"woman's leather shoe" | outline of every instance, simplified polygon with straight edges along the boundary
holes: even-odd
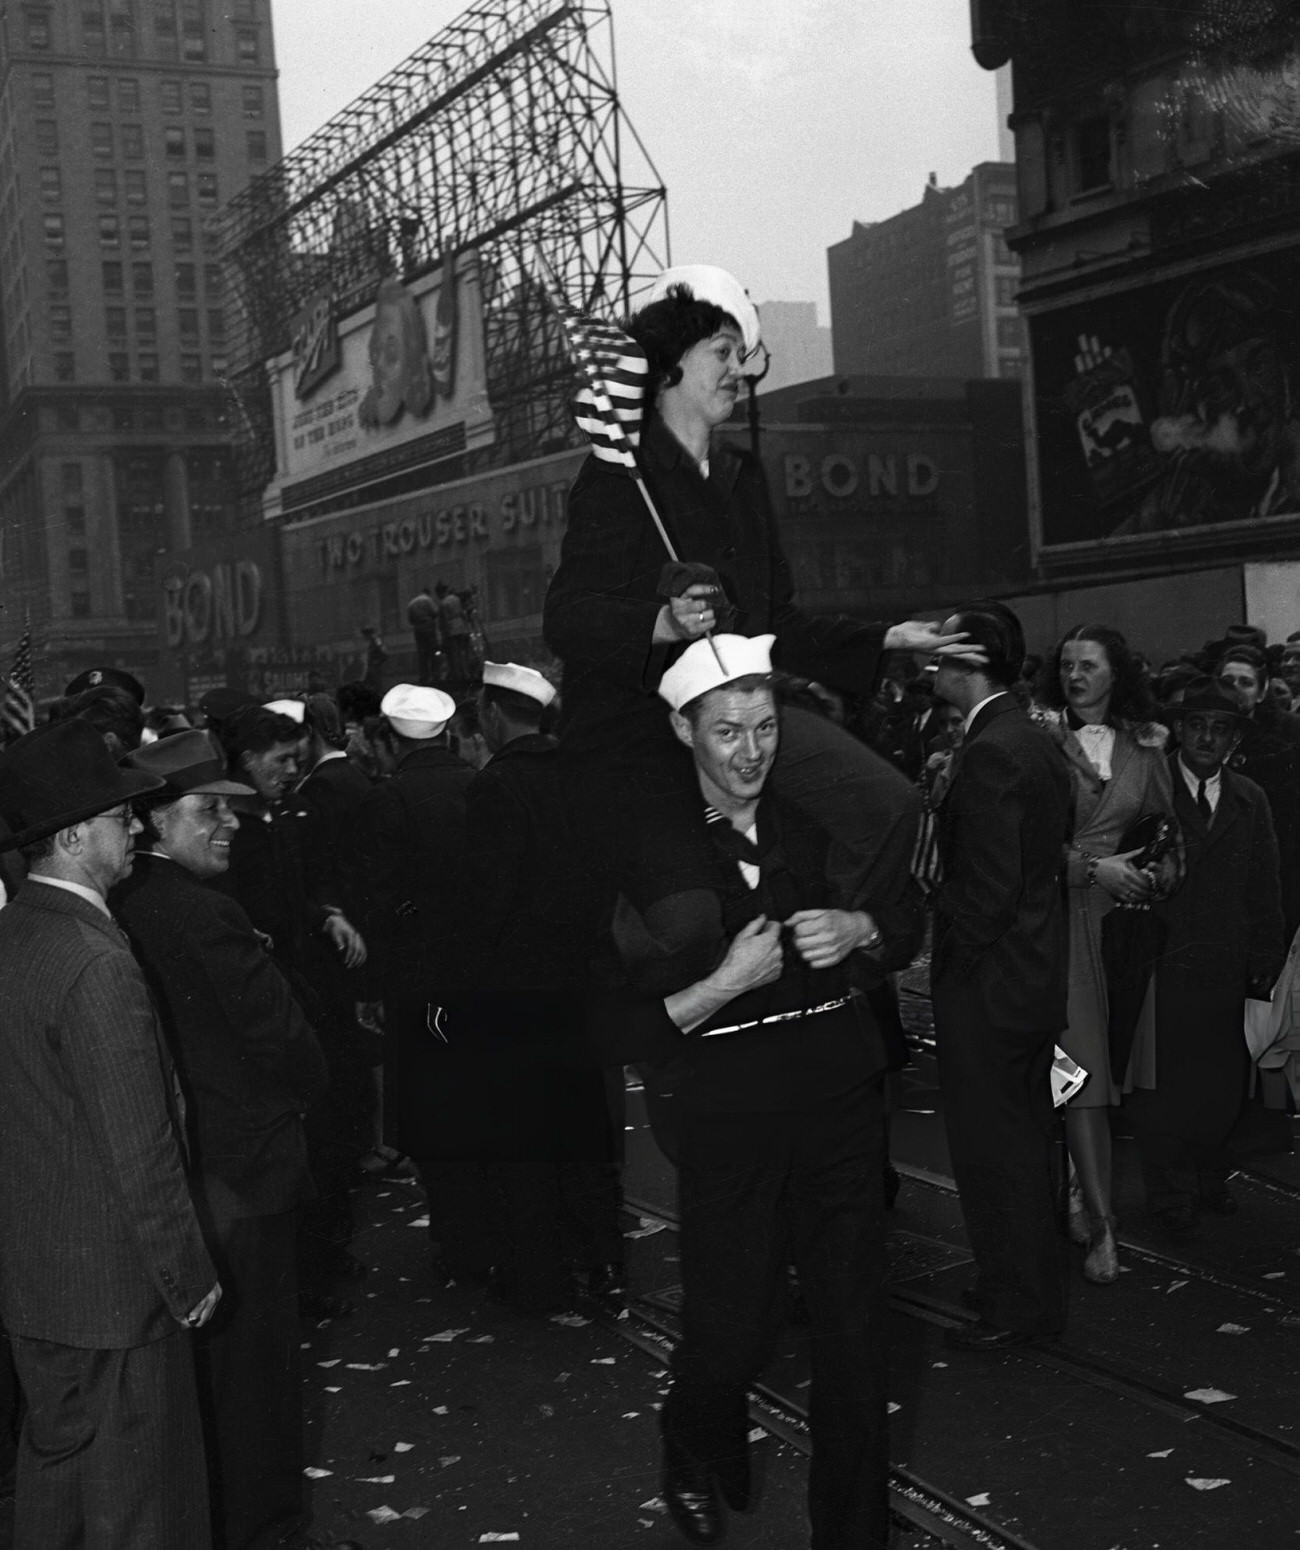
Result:
[[[663,1472],[662,1491],[669,1514],[681,1533],[694,1544],[713,1545],[721,1543],[725,1528],[712,1474],[708,1466],[695,1464],[679,1458],[666,1458]]]

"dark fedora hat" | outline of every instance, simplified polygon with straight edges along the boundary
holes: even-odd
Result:
[[[199,709],[212,722],[226,721],[240,710],[261,703],[258,699],[246,690],[225,685],[221,685],[206,692],[198,702]]]
[[[1230,716],[1238,720],[1244,719],[1247,714],[1238,699],[1215,679],[1206,674],[1189,681],[1180,700],[1167,706],[1167,715],[1179,716],[1194,712],[1220,714]]]
[[[139,679],[126,670],[112,667],[86,669],[67,684],[64,693],[66,697],[73,697],[90,689],[109,686],[124,690],[140,705],[144,704],[145,690]]]
[[[202,730],[189,730],[155,741],[129,754],[123,762],[126,767],[158,778],[162,785],[158,795],[162,798],[178,798],[191,792],[225,795],[255,795],[255,788],[228,779],[223,751],[211,734]]]
[[[0,850],[8,850],[34,842],[162,785],[159,777],[120,767],[114,760],[102,736],[85,720],[73,718],[43,726],[14,741],[0,756],[0,813],[12,832],[0,839]]]

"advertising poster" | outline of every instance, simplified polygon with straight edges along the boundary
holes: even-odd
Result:
[[[1166,281],[1030,318],[1042,490],[1042,542],[1045,547],[1300,513],[1300,297],[1297,252],[1288,250]]]

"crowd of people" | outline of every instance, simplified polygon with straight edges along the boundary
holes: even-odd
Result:
[[[372,680],[264,703],[236,688],[213,690],[194,709],[154,708],[132,675],[105,667],[0,753],[0,992],[8,1013],[0,1033],[0,1311],[24,1405],[17,1464],[16,1549],[253,1550],[327,1543],[305,1521],[297,1317],[353,1313],[352,1190],[362,1176],[418,1175],[429,1201],[430,1274],[484,1285],[524,1318],[568,1312],[579,1297],[617,1304],[625,1285],[619,1214],[624,1069],[638,1069],[657,1141],[678,1171],[684,1309],[662,1424],[664,1501],[685,1538],[711,1545],[754,1503],[745,1402],[798,1287],[813,1351],[809,1520],[814,1550],[883,1550],[889,1537],[882,1222],[897,1182],[887,1166],[889,1076],[907,1060],[892,976],[917,958],[932,920],[932,985],[944,1120],[975,1264],[977,1324],[949,1332],[954,1346],[991,1351],[1060,1333],[1066,1321],[1067,1230],[1093,1284],[1117,1279],[1110,1126],[1120,1108],[1137,1139],[1154,1226],[1181,1241],[1205,1212],[1231,1212],[1226,1150],[1253,1077],[1242,1019],[1283,970],[1297,883],[1300,639],[1276,652],[1244,627],[1154,674],[1113,628],[1083,625],[1028,667],[1021,621],[1001,603],[973,600],[940,624],[820,618],[798,607],[758,462],[710,435],[730,414],[759,321],[731,275],[697,266],[667,271],[629,327],[650,368],[638,463],[685,565],[669,558],[627,471],[593,455],[579,475],[543,625],[563,675],[488,661],[473,688],[442,587],[411,602],[418,680],[380,691]],[[1059,1121],[1051,1072],[1064,1056],[1087,1074]]]

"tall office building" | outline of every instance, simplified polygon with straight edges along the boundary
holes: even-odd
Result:
[[[1024,328],[1015,303],[1020,268],[1002,233],[1017,220],[1017,192],[1014,165],[982,162],[958,188],[940,188],[933,174],[920,203],[878,223],[855,223],[851,236],[827,250],[834,366],[837,375],[939,376],[961,379],[1023,376],[1025,360]]]
[[[24,0],[0,10],[0,605],[0,652],[7,651],[29,616],[35,637],[38,694],[57,692],[81,667],[117,663],[146,675],[157,659],[157,575],[168,554],[226,529],[236,510],[225,420],[239,409],[224,390],[227,331],[215,214],[255,176],[280,159],[281,145],[269,0]]]

